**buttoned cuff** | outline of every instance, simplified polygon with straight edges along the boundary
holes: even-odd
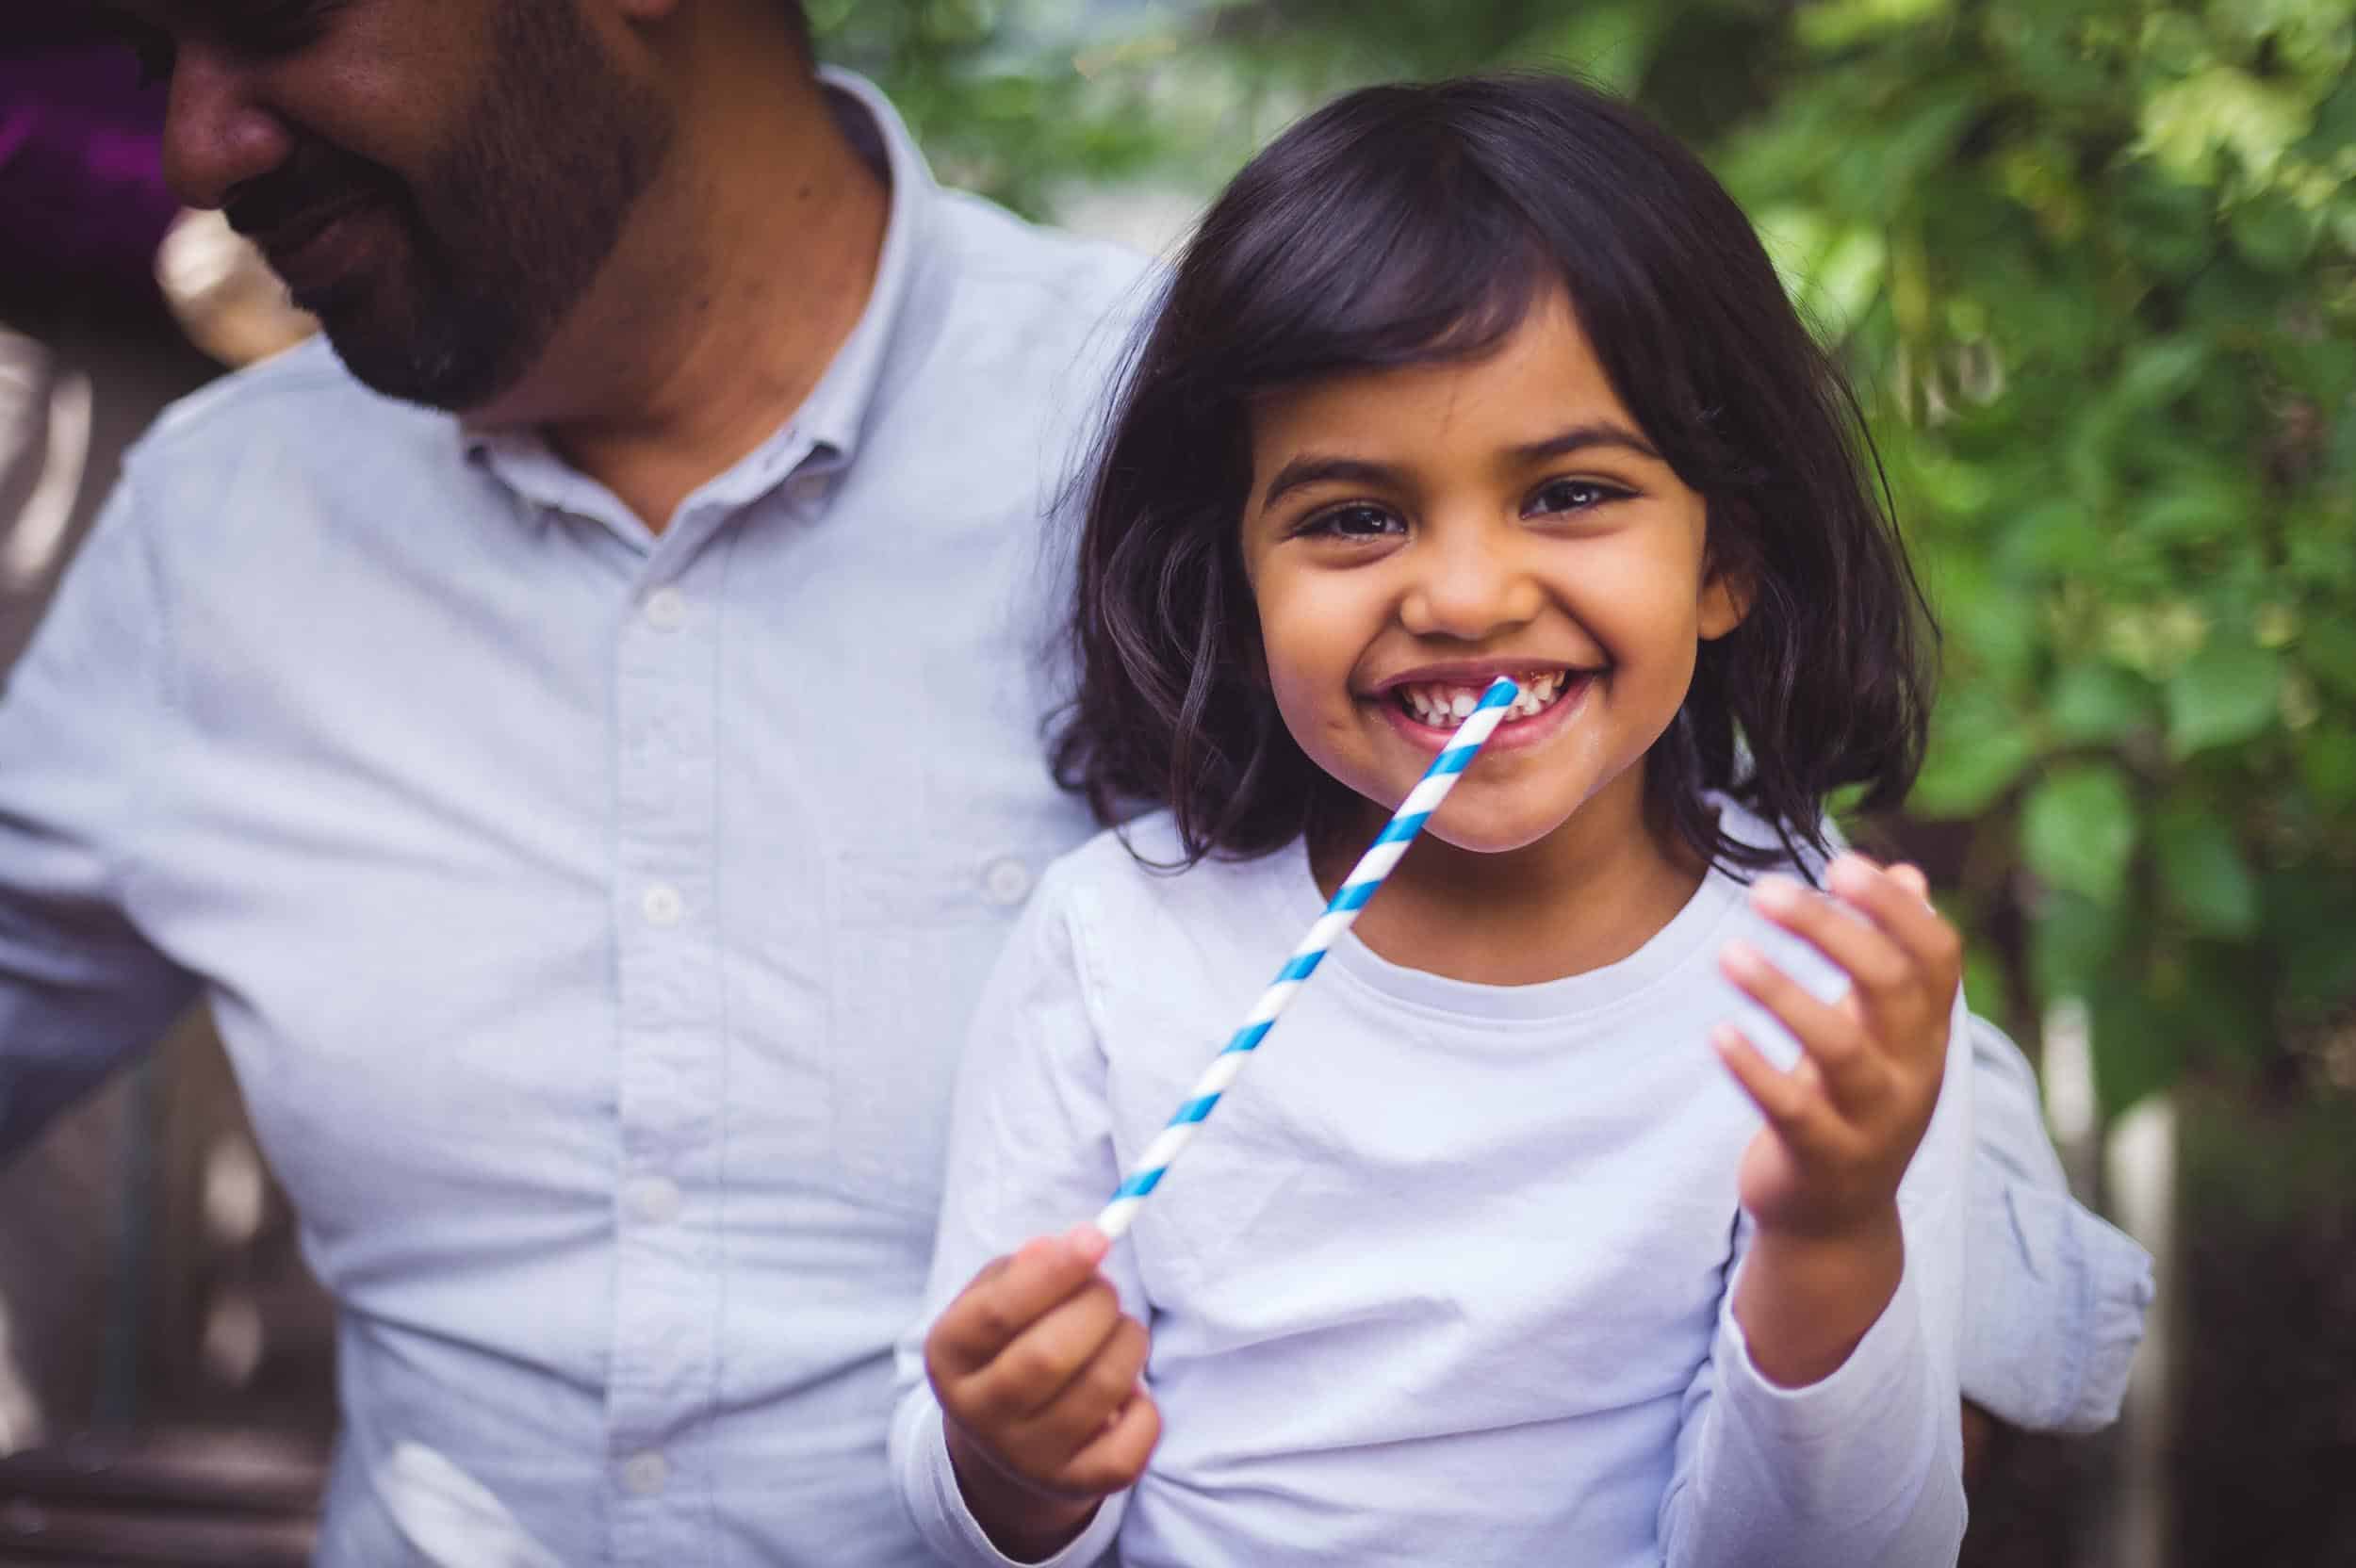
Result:
[[[2116,1420],[2155,1288],[2151,1258],[2135,1242],[2064,1194],[2006,1181],[1973,1189],[1967,1266],[1972,1283],[1965,1313],[1961,1379],[1963,1396],[2009,1425],[2027,1429],[2086,1433]]]
[[[1008,1557],[996,1547],[972,1514],[962,1495],[947,1452],[942,1413],[936,1403],[924,1411],[913,1441],[922,1473],[916,1485],[907,1490],[917,1530],[950,1563],[986,1568],[1088,1568],[1108,1554],[1125,1508],[1126,1493],[1105,1499],[1081,1536],[1049,1558],[1029,1562]]]

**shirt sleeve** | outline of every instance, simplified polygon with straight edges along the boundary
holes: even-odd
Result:
[[[1997,1026],[1974,1016],[1969,1027],[1975,1080],[1975,1140],[1970,1184],[1969,1252],[1973,1307],[1962,1341],[1962,1395],[2010,1425],[2031,1429],[2085,1432],[2116,1420],[2154,1290],[2152,1262],[2141,1247],[2074,1200],[2044,1127],[2034,1072],[2018,1048]]]
[[[33,644],[0,688],[0,1155],[27,1143],[58,1110],[90,1089],[132,1050],[152,1041],[194,994],[194,982],[142,939],[129,914],[128,840],[150,808],[148,793],[166,770],[165,625],[149,559],[137,531],[134,492],[128,480],[118,488],[63,583]]]
[[[1048,874],[1023,916],[982,996],[961,1068],[952,1116],[946,1183],[924,1314],[897,1345],[897,1406],[891,1434],[891,1457],[896,1479],[921,1536],[950,1565],[995,1568],[1015,1562],[993,1546],[965,1506],[947,1455],[941,1410],[924,1373],[922,1343],[932,1321],[987,1263],[1039,1234],[1058,1233],[1096,1215],[1120,1180],[1107,1096],[1106,1064],[1088,999],[1088,979],[1068,890],[1067,867]],[[1055,1568],[1077,1568],[1107,1559],[1126,1503],[1126,1494],[1106,1499],[1083,1534],[1046,1561]],[[1127,1247],[1117,1244],[1101,1266],[1130,1315],[1148,1319],[1142,1286]]]
[[[1816,1383],[1791,1390],[1772,1384],[1757,1370],[1731,1306],[1751,1237],[1747,1216],[1737,1222],[1735,1252],[1710,1352],[1686,1392],[1673,1477],[1661,1511],[1661,1536],[1667,1568],[1817,1568],[1829,1563],[1872,1563],[1886,1568],[1938,1568],[1957,1559],[1965,1526],[1958,1380],[1967,1173],[1972,1115],[1966,1010],[1958,998],[1939,1105],[1898,1194],[1906,1257],[1893,1298],[1841,1366]]]

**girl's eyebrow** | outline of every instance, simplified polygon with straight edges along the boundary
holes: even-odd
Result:
[[[1400,482],[1400,471],[1390,466],[1360,459],[1303,454],[1291,460],[1272,478],[1259,502],[1263,512],[1288,491],[1322,482],[1333,482],[1393,487]],[[1515,466],[1526,466],[1596,447],[1616,447],[1657,462],[1664,461],[1655,448],[1633,430],[1608,420],[1578,425],[1550,437],[1512,448],[1508,455]]]
[[[1663,461],[1655,448],[1639,433],[1612,421],[1600,421],[1576,426],[1551,437],[1512,449],[1512,456],[1521,464],[1535,463],[1597,446],[1619,447],[1654,461]]]
[[[1388,487],[1397,483],[1400,472],[1391,466],[1362,460],[1304,454],[1287,463],[1272,479],[1261,498],[1260,507],[1263,512],[1288,491],[1322,482],[1336,482]]]

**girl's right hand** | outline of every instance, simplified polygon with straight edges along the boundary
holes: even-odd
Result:
[[[1091,1226],[1083,1226],[1063,1236],[1039,1238],[987,1266],[935,1322],[925,1340],[926,1371],[942,1412],[949,1454],[969,1510],[1004,1553],[1034,1560],[1050,1556],[1084,1530],[1103,1498],[1137,1482],[1160,1435],[1159,1413],[1139,1383],[1150,1342],[1144,1326],[1121,1313],[1117,1292],[1096,1270],[1110,1243]]]

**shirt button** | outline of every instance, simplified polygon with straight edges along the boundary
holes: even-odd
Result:
[[[682,897],[677,889],[665,884],[658,884],[647,889],[642,897],[642,912],[647,923],[659,927],[676,926],[683,917],[684,906]]]
[[[659,631],[674,631],[683,626],[687,618],[687,604],[684,596],[677,588],[666,586],[649,596],[645,603],[644,612],[647,624]]]
[[[678,1217],[682,1206],[682,1194],[675,1182],[660,1177],[647,1177],[631,1182],[625,1190],[625,1201],[629,1214],[642,1222],[654,1225],[665,1224]]]
[[[815,504],[824,499],[830,486],[830,481],[826,475],[819,473],[809,473],[798,476],[791,482],[790,490],[794,499],[807,504]]]
[[[622,1480],[627,1491],[635,1496],[649,1497],[662,1492],[667,1484],[669,1466],[664,1457],[660,1452],[646,1451],[632,1456],[622,1465]]]
[[[984,891],[990,901],[1001,906],[1009,906],[1020,904],[1031,890],[1033,879],[1028,868],[1019,858],[1004,857],[990,862],[985,870],[983,879]]]

